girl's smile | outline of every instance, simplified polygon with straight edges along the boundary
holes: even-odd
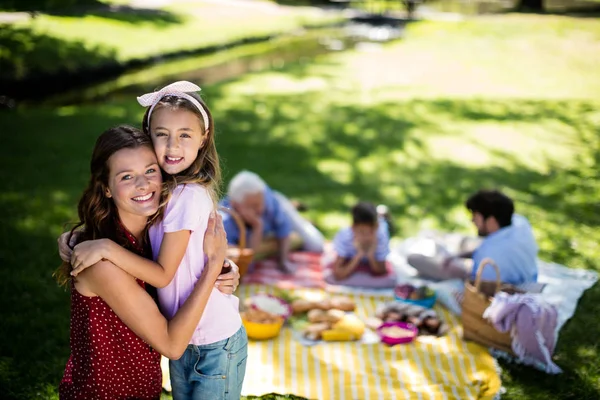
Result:
[[[165,156],[165,162],[168,164],[172,165],[176,165],[179,163],[183,161],[183,157],[173,157]]]

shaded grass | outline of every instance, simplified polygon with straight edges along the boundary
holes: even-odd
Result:
[[[597,25],[583,26],[579,19],[512,16],[471,21],[461,25],[429,23],[415,25],[407,34],[407,40],[366,53],[352,52],[316,58],[312,63],[287,65],[278,71],[249,75],[205,89],[204,95],[217,121],[217,140],[227,179],[244,167],[262,175],[271,186],[309,205],[309,216],[330,236],[349,221],[348,209],[358,198],[389,205],[401,236],[412,235],[422,228],[470,231],[469,217],[462,205],[467,195],[483,186],[500,187],[516,199],[517,210],[531,219],[543,258],[575,267],[598,269],[600,230],[598,163],[600,156],[600,100],[596,90],[599,80],[593,64],[596,54],[579,54],[581,32],[594,36]],[[3,398],[53,398],[68,355],[68,294],[57,288],[49,275],[58,263],[55,241],[65,221],[74,219],[76,202],[88,178],[87,167],[94,140],[104,128],[121,123],[139,124],[143,113],[130,94],[98,104],[53,108],[19,109],[0,113],[4,141],[0,154],[0,179],[3,183],[0,204],[2,208],[0,270],[1,307],[0,344],[0,387]],[[528,368],[504,364],[502,377],[509,399],[595,399],[600,395],[598,341],[600,334],[600,289],[596,286],[586,292],[574,318],[562,329],[555,357],[566,373],[554,378]],[[540,66],[553,50],[546,42],[572,41],[571,50],[562,54],[570,68],[552,66],[554,84],[550,89],[536,80]],[[523,50],[508,44],[528,40],[537,42],[527,60],[519,60]],[[473,71],[485,71],[490,85],[472,85]],[[503,85],[507,68],[518,69],[508,93]],[[466,67],[443,80],[438,76],[458,62]],[[488,44],[475,53],[467,51],[482,40]],[[582,45],[596,47],[600,39],[591,39]],[[573,80],[588,83],[573,91]],[[435,64],[424,63],[422,49]],[[560,34],[555,34],[556,24],[564,24]],[[501,26],[514,26],[500,36]],[[466,94],[455,89],[468,86]]]
[[[67,9],[62,15],[41,14],[35,18],[0,26],[0,62],[2,78],[19,80],[35,74],[77,70],[104,65],[163,56],[231,42],[244,38],[257,37],[291,31],[306,25],[320,24],[340,19],[340,15],[326,14],[312,8],[284,8],[273,10],[262,7],[234,7],[214,3],[192,2],[175,3],[163,9],[141,9],[126,7],[109,8],[105,7],[80,10],[75,7],[70,14]]]

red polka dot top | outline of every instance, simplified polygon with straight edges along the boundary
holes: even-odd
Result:
[[[71,323],[70,344],[71,354],[66,366],[63,378],[59,387],[59,396],[61,400],[74,399],[160,399],[162,380],[160,364],[160,354],[128,328],[101,297],[89,297],[81,295],[71,283]],[[142,255],[148,254],[136,242],[134,237],[122,228],[127,241],[123,246]],[[145,287],[144,282],[137,280],[141,287]]]

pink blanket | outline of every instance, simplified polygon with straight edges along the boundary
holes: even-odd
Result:
[[[339,281],[333,275],[332,263],[325,268],[324,275],[325,282],[331,285],[338,286],[342,286],[358,288],[377,289],[395,288],[397,281],[397,277],[393,270],[393,266],[388,262],[386,262],[387,274],[380,276],[375,276],[368,272],[368,267],[360,266],[355,273],[343,280]]]
[[[274,259],[256,261],[241,281],[245,284],[264,284],[284,289],[307,288],[319,288],[323,289],[334,286],[342,286],[379,289],[386,288],[393,288],[396,284],[396,277],[392,270],[392,266],[388,265],[389,274],[382,276],[373,276],[366,272],[359,271],[343,281],[336,281],[331,274],[330,267],[323,267],[322,254],[299,251],[290,254],[289,259],[296,267],[296,271],[292,274],[286,274],[279,270]]]
[[[256,261],[248,272],[242,279],[242,283],[247,284],[264,284],[274,286],[282,289],[307,288],[325,288],[326,284],[324,279],[323,268],[321,262],[321,254],[301,251],[290,253],[289,260],[296,265],[296,271],[292,274],[286,274],[278,269],[275,260],[271,259]]]

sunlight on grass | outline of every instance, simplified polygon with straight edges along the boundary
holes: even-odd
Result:
[[[60,107],[56,109],[56,115],[63,117],[66,117],[75,115],[78,110],[78,107],[74,106],[63,106],[65,107]]]
[[[43,197],[32,198],[17,192],[5,192],[0,195],[0,203],[7,205],[12,202],[13,207],[23,207],[29,211],[28,215],[23,216],[15,222],[15,227],[21,234],[26,235],[31,233],[40,234],[48,234],[58,237],[63,230],[62,224],[70,220],[74,222],[74,216],[72,200],[64,191],[54,191]]]
[[[351,219],[348,211],[345,212],[334,212],[323,215],[320,216],[317,221],[317,225],[321,227],[335,227],[335,229],[330,229],[331,235],[335,234],[337,230],[343,227],[349,226],[351,223]],[[357,202],[357,197],[347,194],[343,194],[339,196],[342,197],[341,203],[345,204],[348,210]]]
[[[351,181],[351,169],[349,164],[344,162],[333,159],[328,159],[324,160],[317,161],[317,169],[322,173],[330,176],[337,182],[344,184],[349,184]]]
[[[519,149],[519,160],[526,166],[541,172],[549,172],[552,162],[558,162],[567,167],[577,154],[579,149],[569,145],[567,139],[571,135],[565,135],[555,129],[548,129],[547,124],[535,123],[522,123],[510,121],[506,123],[490,122],[462,124],[458,122],[454,124],[454,129],[458,128],[463,133],[459,135],[440,134],[428,137],[427,143],[434,158],[459,162],[474,166],[497,165],[510,168],[511,162],[506,156],[512,154],[515,148]]]
[[[596,347],[580,347],[577,352],[580,357],[590,359],[594,359],[598,358],[597,349]]]
[[[331,57],[328,65],[317,65],[310,69],[313,75],[320,76],[327,75],[337,82],[338,88],[343,81],[350,91],[354,91],[356,84],[382,93],[387,98],[431,97],[440,94],[458,96],[527,97],[564,98],[595,97],[600,90],[600,77],[587,75],[584,71],[597,69],[600,64],[600,20],[592,18],[579,20],[576,25],[567,18],[558,17],[550,21],[546,18],[514,15],[509,17],[493,16],[458,22],[419,22],[408,26],[404,42],[399,45],[386,45],[379,51],[369,53],[359,57],[351,53],[340,53]],[[343,71],[338,69],[337,65],[344,65]]]
[[[310,77],[296,78],[287,74],[279,72],[268,72],[259,77],[243,78],[238,81],[236,86],[231,91],[236,92],[250,94],[258,93],[265,94],[282,94],[303,93],[313,91],[318,91],[325,90],[328,86],[328,81],[320,77]]]

